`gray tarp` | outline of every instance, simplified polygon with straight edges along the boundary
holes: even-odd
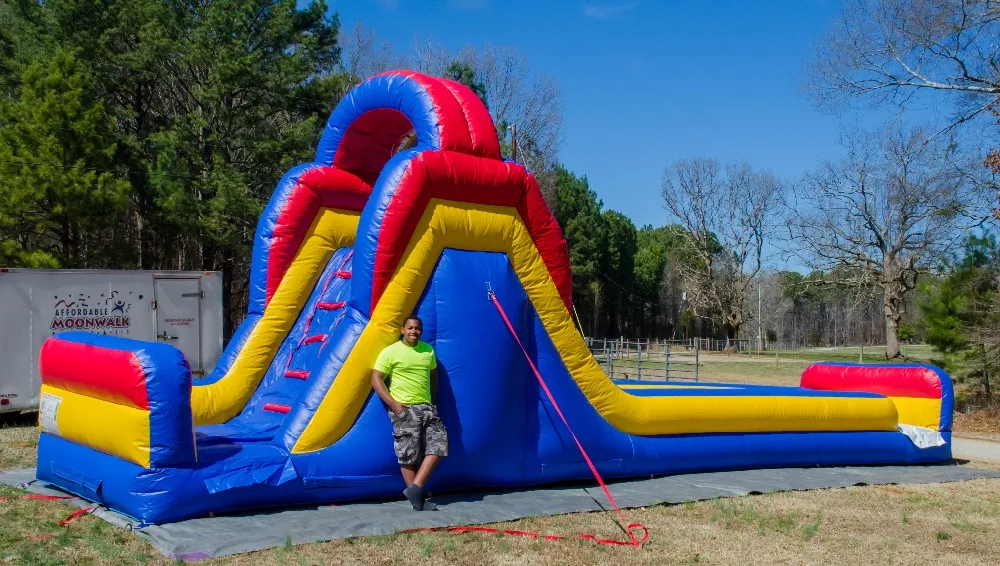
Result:
[[[187,520],[170,524],[145,526],[135,532],[171,559],[196,560],[281,546],[289,537],[296,544],[358,536],[383,535],[411,529],[491,523],[530,517],[607,509],[607,503],[599,487],[566,486],[531,489],[510,492],[442,494],[434,497],[441,510],[434,512],[414,513],[403,500],[263,511]],[[620,507],[641,507],[664,503],[675,503],[758,493],[864,485],[950,482],[982,478],[1000,478],[1000,472],[952,465],[824,468],[793,468],[685,474],[610,484],[610,490]],[[20,486],[35,493],[57,494],[62,493],[34,481],[34,469],[0,473],[0,483]],[[110,523],[123,528],[131,528],[133,520],[100,507],[94,514]],[[74,499],[67,502],[82,507],[91,505],[86,501]]]

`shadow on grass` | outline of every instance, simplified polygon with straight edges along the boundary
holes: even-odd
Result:
[[[0,413],[0,428],[34,427],[38,422],[38,412],[26,412],[24,413]]]

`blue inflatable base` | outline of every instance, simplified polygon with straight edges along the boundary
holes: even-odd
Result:
[[[199,467],[148,470],[48,434],[40,435],[37,479],[118,511],[144,523],[159,524],[229,511],[400,497],[404,484],[398,474],[377,476],[326,478],[318,481],[300,477],[295,470],[296,457],[272,445],[257,443],[199,448]],[[951,433],[942,433],[947,443],[937,448],[917,449],[904,434],[888,432],[859,433],[810,433],[655,437],[636,445],[637,455],[656,446],[659,457],[643,466],[625,466],[620,460],[596,463],[605,479],[739,469],[944,462],[951,459]],[[502,485],[456,480],[459,472],[444,464],[429,489],[442,492],[450,489],[497,488],[549,484],[586,477],[580,464],[550,465],[536,471],[533,481],[512,481]],[[77,471],[82,460],[90,463],[85,473]],[[715,450],[704,451],[708,439]]]
[[[941,433],[947,444],[920,450],[906,435],[895,431],[707,434],[636,436],[618,430],[597,413],[567,369],[504,254],[447,249],[442,254],[416,308],[424,323],[424,339],[434,345],[439,361],[440,384],[436,402],[449,436],[449,456],[442,461],[428,488],[434,491],[520,488],[573,480],[591,481],[592,475],[572,438],[542,391],[522,352],[484,291],[488,281],[568,420],[604,479],[635,478],[693,472],[795,467],[932,463],[951,460],[950,432]],[[391,424],[382,403],[370,394],[349,432],[331,445],[315,452],[292,454],[291,449],[304,424],[293,416],[261,410],[265,401],[317,406],[315,396],[326,392],[368,320],[351,306],[310,319],[311,307],[303,312],[247,408],[228,423],[196,428],[197,463],[189,467],[146,469],[49,434],[40,436],[37,470],[40,479],[147,523],[163,523],[238,510],[400,497],[404,486],[393,450]],[[699,384],[699,389],[661,388],[629,391],[641,395],[770,395],[826,397],[873,397],[871,393],[831,392],[798,388],[727,384]],[[329,286],[319,285],[309,302],[344,299],[350,282],[334,278]],[[330,344],[297,348],[301,335],[328,331]],[[336,253],[323,278],[350,262],[347,249]],[[284,378],[285,367],[310,371],[309,382]]]

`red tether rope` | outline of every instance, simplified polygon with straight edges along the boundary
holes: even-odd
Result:
[[[581,535],[571,538],[581,538],[590,539],[602,544],[629,545],[639,548],[649,537],[649,530],[640,523],[627,523],[621,511],[589,456],[573,431],[550,390],[530,356],[525,348],[494,293],[491,291],[488,298],[493,302],[514,339],[520,348],[545,394],[573,439],[591,471],[617,515],[622,525],[628,525],[624,528],[631,540],[627,541],[606,540],[598,539],[591,535]],[[519,531],[502,531],[508,534],[514,534],[539,537],[533,533],[526,533]],[[483,529],[460,527],[463,531],[479,531],[483,533]],[[632,531],[640,528],[642,532],[641,538],[637,537]],[[552,540],[552,536],[544,536],[547,540]]]
[[[75,511],[68,516],[64,519],[59,522],[59,526],[66,526],[72,521],[77,518],[81,516],[93,512],[98,508],[95,505],[94,507],[82,508]]]

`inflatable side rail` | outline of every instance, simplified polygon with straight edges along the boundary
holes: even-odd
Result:
[[[899,423],[927,428],[943,432],[951,431],[954,400],[952,381],[945,372],[933,366],[917,364],[864,364],[823,362],[810,365],[804,372],[801,379],[801,387],[817,390],[870,392],[883,395],[892,399],[897,409]]]
[[[193,465],[197,461],[191,404],[192,379],[189,365],[180,351],[171,345],[79,332],[66,332],[50,338],[42,346],[39,363],[42,381],[39,423],[43,433],[54,435],[147,468],[182,467]]]

